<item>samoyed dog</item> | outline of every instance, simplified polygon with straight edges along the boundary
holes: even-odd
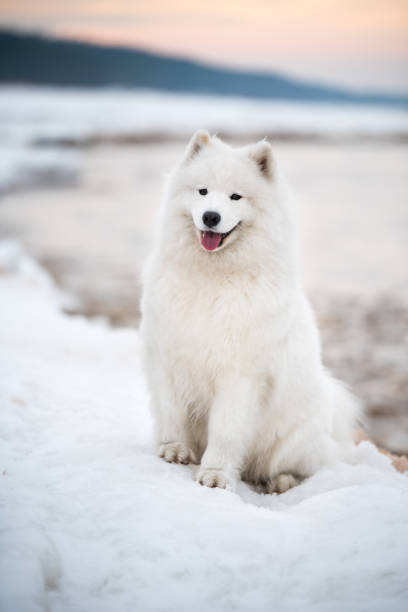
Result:
[[[297,269],[294,226],[270,146],[265,140],[236,150],[201,129],[192,137],[182,161],[169,177],[155,248],[145,271],[141,331],[145,367],[156,426],[158,453],[167,462],[200,464],[196,476],[201,485],[233,489],[239,478],[257,485],[267,492],[283,492],[335,460],[346,459],[353,446],[353,432],[360,408],[351,394],[323,368],[318,333],[312,310],[302,289]]]

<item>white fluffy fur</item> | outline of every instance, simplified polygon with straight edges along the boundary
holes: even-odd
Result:
[[[277,173],[270,145],[265,142],[236,150],[202,130],[192,137],[182,162],[169,177],[155,249],[145,271],[142,328],[145,366],[155,420],[159,454],[167,461],[201,463],[196,477],[202,485],[233,488],[240,476],[247,481],[266,484],[267,490],[285,490],[334,460],[346,457],[353,444],[352,434],[358,415],[358,402],[322,367],[318,332],[312,311],[300,284],[296,265],[294,228]],[[219,250],[208,252],[201,246],[199,230],[203,230],[202,214],[207,209],[219,212],[222,218],[217,231],[227,232],[241,222]],[[229,198],[233,192],[244,196],[235,202]],[[207,196],[200,195],[198,189],[208,188]]]

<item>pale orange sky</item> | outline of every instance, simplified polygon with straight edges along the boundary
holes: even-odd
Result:
[[[0,24],[38,30],[58,35],[101,42],[136,46],[223,64],[265,70],[277,70],[301,77],[361,88],[371,88],[408,91],[408,0],[224,0],[220,1],[154,0],[0,0]]]

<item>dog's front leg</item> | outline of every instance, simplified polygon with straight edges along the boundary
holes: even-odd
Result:
[[[231,378],[228,382],[224,380],[216,395],[209,414],[207,448],[202,458],[201,465],[196,478],[200,484],[210,487],[216,487],[234,489],[242,470],[244,461],[255,434],[257,425],[258,409],[256,397],[256,390],[248,379],[239,379]]]
[[[196,457],[189,442],[189,438],[187,428],[187,415],[172,406],[165,405],[158,410],[157,427],[158,430],[156,436],[158,444],[158,453],[161,458],[168,462],[187,464],[190,463],[197,463]]]
[[[152,411],[155,416],[155,434],[158,451],[159,456],[168,462],[181,463],[185,464],[192,463],[197,463],[195,454],[191,446],[190,441],[187,410],[177,398],[170,384],[164,375],[160,378],[157,378],[156,390],[160,389],[160,395],[158,396],[157,392],[152,393],[151,402]]]

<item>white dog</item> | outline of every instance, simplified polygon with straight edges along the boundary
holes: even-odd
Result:
[[[358,404],[340,383],[333,379],[322,366],[318,333],[313,314],[301,286],[296,265],[294,230],[291,217],[280,186],[270,145],[265,140],[245,148],[234,149],[204,131],[198,131],[189,142],[183,162],[170,175],[156,246],[145,272],[142,329],[145,365],[155,421],[159,453],[167,462],[201,463],[196,479],[205,486],[233,488],[239,478],[263,486],[267,492],[282,492],[336,459],[345,458],[353,445],[353,431],[358,415]]]

